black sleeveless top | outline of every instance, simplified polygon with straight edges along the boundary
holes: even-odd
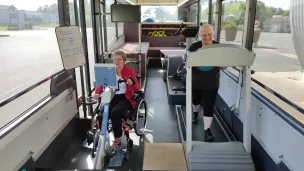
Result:
[[[193,67],[192,70],[192,89],[218,89],[219,87],[220,69],[219,67],[213,67],[211,70],[207,71],[202,71],[196,67]],[[202,43],[203,42],[199,41],[194,43],[189,47],[189,51],[192,52],[196,51],[200,48],[202,48]],[[213,44],[218,44],[218,42],[214,41],[213,40]]]

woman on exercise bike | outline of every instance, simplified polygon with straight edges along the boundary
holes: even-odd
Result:
[[[112,147],[116,148],[120,148],[121,146],[120,138],[122,135],[122,120],[124,112],[130,109],[135,109],[136,105],[136,103],[134,99],[133,98],[134,92],[138,92],[140,90],[140,86],[137,80],[136,75],[133,69],[127,66],[125,66],[126,60],[126,54],[122,51],[116,51],[113,53],[114,63],[116,66],[116,70],[117,78],[119,79],[126,80],[126,82],[119,83],[119,91],[116,91],[116,92],[109,105],[109,118],[110,118],[112,122],[112,126],[114,134],[115,140],[112,146]],[[103,91],[103,87],[99,86],[97,86],[95,92],[95,99],[99,99],[100,95]],[[132,77],[132,79],[129,78]]]
[[[201,102],[203,98],[204,119],[205,141],[210,142],[214,141],[214,138],[212,134],[210,129],[213,119],[213,111],[216,98],[219,86],[220,70],[225,68],[215,67],[210,67],[192,67],[192,93],[193,115],[193,121],[192,119],[193,124],[197,124],[197,119]],[[213,44],[217,44],[219,43],[213,40],[213,29],[211,25],[207,24],[203,24],[200,28],[198,34],[202,41],[195,42],[189,47],[189,51],[192,52],[196,51],[203,46]]]

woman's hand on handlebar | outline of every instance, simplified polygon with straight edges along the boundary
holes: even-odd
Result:
[[[126,84],[129,85],[133,85],[133,80],[129,78],[128,80],[127,78]]]
[[[100,96],[100,94],[95,94],[94,96],[95,100],[99,100]]]

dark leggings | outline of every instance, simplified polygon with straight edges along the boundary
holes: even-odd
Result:
[[[130,109],[132,109],[132,106],[130,102],[126,99],[125,94],[117,94],[119,95],[115,95],[111,101],[109,107],[110,118],[112,122],[112,125],[115,139],[116,138],[120,138],[122,135],[122,121],[124,112]]]
[[[203,99],[203,102],[204,116],[213,117],[213,111],[215,103],[218,90],[219,89],[204,89],[206,90],[198,89],[192,89],[192,101],[193,105],[200,105]]]

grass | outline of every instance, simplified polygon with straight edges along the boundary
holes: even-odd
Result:
[[[33,25],[35,26],[39,26],[45,28],[54,28],[60,25],[58,24],[53,24],[55,23],[51,24],[43,24]]]
[[[9,26],[1,25],[0,26],[0,31],[6,31],[8,27]]]
[[[60,25],[58,24],[53,23],[49,24],[39,24],[35,25],[37,24],[33,25],[33,27],[36,26],[43,28],[54,28]],[[7,25],[0,25],[0,31],[7,31],[8,27]]]

